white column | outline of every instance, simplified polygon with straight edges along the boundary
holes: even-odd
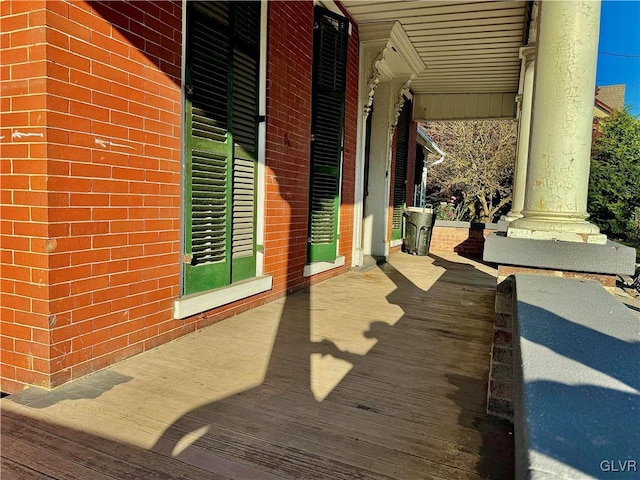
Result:
[[[516,159],[514,175],[512,202],[512,207],[510,211],[506,216],[506,221],[512,221],[523,216],[521,212],[524,207],[524,200],[526,184],[531,118],[534,79],[535,51],[535,45],[520,48],[520,55],[523,60],[523,66],[524,72],[522,86],[522,93],[520,103],[520,113]]]
[[[389,246],[387,236],[389,205],[390,175],[388,170],[389,154],[391,147],[389,131],[391,122],[391,117],[396,98],[396,91],[393,81],[385,81],[378,85],[375,95],[375,104],[372,114],[372,128],[369,167],[369,195],[366,202],[365,220],[363,228],[364,234],[363,246],[365,255],[386,256],[389,252]]]
[[[359,57],[359,78],[357,132],[355,180],[353,218],[352,267],[362,266],[364,262],[363,237],[363,223],[364,181],[366,133],[366,123],[369,112],[370,104],[365,110],[365,103],[368,103],[375,89],[370,87],[365,81],[368,74],[365,61],[366,53],[364,48],[361,47]]]
[[[599,233],[598,227],[586,221],[588,215],[586,208],[590,159],[591,133],[600,14],[600,1],[554,1],[542,0],[540,10],[540,21],[538,35],[529,154],[523,216],[509,224],[508,237],[580,242],[604,244],[607,237]]]

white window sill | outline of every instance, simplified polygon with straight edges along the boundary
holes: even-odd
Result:
[[[304,266],[303,276],[306,277],[312,276],[329,270],[343,266],[345,263],[345,256],[338,256],[334,262],[313,262]]]
[[[173,319],[182,319],[255,295],[272,289],[272,277],[268,275],[242,281],[229,286],[205,292],[182,297],[174,301]]]
[[[395,240],[391,240],[390,245],[391,248],[402,245],[403,244],[403,240],[401,239],[397,239]]]

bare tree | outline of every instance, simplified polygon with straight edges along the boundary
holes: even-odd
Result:
[[[456,122],[452,121],[434,122],[427,124],[425,128],[433,139],[446,154],[445,162],[428,171],[428,186],[437,190],[448,197],[452,195],[461,196],[460,200],[466,204],[471,221],[491,222],[501,209],[511,201],[512,185],[516,150],[517,130],[517,122],[510,120],[472,120]]]

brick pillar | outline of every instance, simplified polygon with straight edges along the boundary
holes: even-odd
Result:
[[[495,304],[495,314],[494,331],[491,358],[487,406],[487,410],[489,414],[509,420],[513,418],[512,384],[513,376],[512,336],[513,330],[513,276],[501,280],[499,276],[498,281]]]

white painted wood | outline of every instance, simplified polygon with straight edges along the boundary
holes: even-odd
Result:
[[[461,93],[457,94],[423,94],[414,96],[413,116],[416,121],[457,120],[470,119],[509,118],[515,118],[516,107],[515,98],[515,93]]]
[[[213,309],[272,289],[272,277],[268,275],[239,282],[229,286],[206,292],[183,297],[174,301],[174,319],[182,319]]]
[[[516,1],[472,2],[465,4],[456,1],[439,3],[421,1],[421,0],[406,2],[389,2],[350,0],[343,2],[352,14],[361,17],[363,21],[373,22],[389,18],[390,13],[395,18],[406,18],[429,17],[432,23],[461,18],[491,18],[510,15],[518,15],[523,2]]]
[[[258,125],[258,151],[256,181],[256,245],[260,246],[264,245],[265,214],[266,176],[266,122],[260,122]],[[262,0],[261,5],[261,31],[260,54],[259,103],[259,116],[266,116],[267,54],[267,24],[268,4],[267,0]],[[264,253],[260,248],[256,253],[256,276],[259,277],[263,275]]]
[[[410,42],[427,68],[418,75],[411,85],[412,91],[417,94],[432,93],[517,93],[520,68],[518,51],[524,39],[526,1],[456,2],[410,1],[394,2],[371,0],[345,0],[343,4],[358,23],[361,30],[361,41],[366,42],[368,35],[364,29],[379,29],[383,25],[398,21]],[[462,106],[447,108],[459,112]],[[465,65],[467,69],[457,69],[461,65]]]
[[[304,266],[303,275],[305,277],[311,276],[336,268],[343,266],[345,263],[345,256],[338,256],[334,262],[313,262]]]
[[[492,30],[496,28],[500,28],[505,25],[522,24],[523,18],[520,16],[512,16],[508,17],[501,17],[482,19],[464,19],[446,22],[434,23],[428,26],[428,30],[433,30],[450,31],[453,29],[457,29],[466,30],[466,28],[474,27]],[[403,26],[409,34],[419,32],[424,32],[426,28],[424,25],[418,24],[407,24]]]

